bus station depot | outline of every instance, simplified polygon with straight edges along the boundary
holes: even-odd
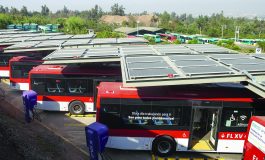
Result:
[[[252,115],[264,115],[263,103],[265,87],[265,63],[263,54],[246,55],[213,45],[158,45],[151,46],[139,44],[135,45],[101,46],[55,49],[40,60],[41,65],[27,69],[23,68],[25,81],[29,86],[24,89],[32,89],[37,92],[37,109],[56,111],[69,111],[73,114],[83,114],[87,112],[96,112],[97,122],[101,122],[109,127],[109,139],[106,147],[129,150],[149,150],[153,153],[162,157],[180,151],[235,153],[242,153],[248,121]],[[35,49],[30,47],[23,51],[31,53]],[[8,67],[8,76],[12,75]],[[84,68],[85,72],[79,72]],[[103,73],[108,70],[107,74]],[[16,48],[16,52],[20,50]]]

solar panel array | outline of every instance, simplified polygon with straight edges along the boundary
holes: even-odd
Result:
[[[5,35],[9,34],[7,35],[16,34],[23,34],[36,33],[40,33],[37,31],[23,31],[15,29],[8,29],[6,30],[0,30],[0,35]]]
[[[90,39],[96,36],[94,35],[96,34],[78,34],[80,35],[75,35],[72,37],[70,38],[75,39]]]
[[[99,58],[107,58],[105,57],[111,58],[115,58],[120,57],[119,51],[117,47],[101,47],[99,48],[86,48],[88,49],[83,48],[67,49],[63,49],[57,50],[53,52],[47,56],[42,59],[44,60],[57,60],[80,59]]]
[[[216,56],[212,55],[210,56],[212,57],[224,64],[231,67],[232,68],[240,72],[250,72],[248,73],[264,72],[265,74],[265,59],[259,59],[254,56],[240,54],[236,54],[232,56],[230,55],[219,55],[218,59]]]
[[[120,47],[121,52],[123,56],[133,56],[148,55],[157,55],[157,53],[149,46],[136,46],[138,47],[132,46],[122,46],[124,47]]]
[[[136,38],[118,38],[118,43],[122,44],[126,43],[124,44],[133,43],[147,43],[148,41],[146,39],[138,37],[134,37]]]
[[[127,60],[128,73],[130,78],[133,79],[143,78],[152,77],[166,77],[170,74],[177,76],[179,75],[173,70],[169,64],[164,61],[163,57],[157,57],[159,56],[155,57],[143,57],[145,58],[139,57],[129,57],[125,60]]]
[[[199,53],[186,47],[185,45],[159,45],[155,46],[139,45],[122,45],[117,48],[116,49],[120,52],[119,56],[124,56],[126,57],[131,56],[161,56],[166,55],[170,57],[172,61],[176,61],[176,58],[178,59],[180,58],[184,58],[189,54],[194,56],[192,57],[197,57],[202,53]],[[102,44],[104,43],[108,44],[107,40],[112,43],[114,41],[119,41],[119,39],[111,38],[109,39],[99,39],[85,40],[81,39],[73,40],[68,40],[64,42],[59,45],[59,41],[55,41],[51,44],[47,41],[41,42],[37,45],[34,47],[47,47],[52,44],[56,46],[59,46],[66,49],[68,46],[83,45],[88,46],[94,44],[92,41],[97,41],[98,44]],[[191,57],[189,55],[187,58],[182,60],[174,63],[179,63],[179,67],[183,69],[184,70],[194,70],[195,68],[193,69],[191,68],[195,66],[184,66],[184,63],[194,63],[194,61],[189,61],[187,60]],[[198,67],[199,62],[200,63],[205,66],[205,63],[209,63],[207,66],[211,65],[210,64],[209,61],[201,61],[201,58],[200,61],[195,61]],[[102,50],[102,53],[98,52],[96,53],[99,55],[104,55],[106,51]],[[56,52],[52,54],[59,54],[56,56],[57,58],[60,56],[61,52],[56,53]],[[52,55],[50,58],[48,54],[47,58],[51,61],[53,60]],[[217,66],[216,62],[211,66]],[[220,69],[220,67],[212,67],[213,70],[213,68]],[[78,62],[78,59],[72,59],[73,60],[77,62]],[[94,47],[93,49],[98,49],[98,47]],[[175,56],[173,55],[180,55],[177,57],[173,57]],[[69,60],[71,60],[71,56],[70,58],[69,56]],[[49,44],[43,45],[46,43],[48,43]],[[89,47],[90,49],[93,47]],[[107,58],[105,57],[103,56],[103,58]]]
[[[76,45],[80,46],[85,45],[89,45],[89,44],[91,41],[91,39],[70,39],[72,40],[68,40],[62,44],[63,47],[70,46],[78,46]]]
[[[221,47],[211,44],[186,44],[185,46],[199,53],[215,54],[233,53],[237,53],[235,51],[231,50]]]
[[[100,44],[114,44],[118,43],[118,38],[95,38],[97,39],[93,39],[91,42],[91,44],[99,45]]]
[[[163,55],[174,54],[191,54],[195,53],[196,55],[196,52],[194,52],[190,49],[186,47],[183,45],[158,45],[153,47],[155,48],[155,49]]]
[[[29,42],[24,42],[18,43],[14,45],[13,45],[6,48],[13,49],[19,49],[17,48],[22,49],[33,48],[34,47],[41,42],[37,41],[31,41]]]
[[[52,38],[55,40],[53,40],[50,38],[46,40],[42,41],[35,41],[33,42],[38,42],[38,44],[34,46],[30,47],[25,47],[25,45],[28,46],[25,42],[30,42],[32,41],[28,41],[17,43],[11,46],[4,48],[5,52],[22,51],[26,51],[22,49],[28,48],[27,49],[27,51],[29,50],[34,51],[46,49],[49,50],[54,50],[58,48],[58,47],[63,48],[67,48],[83,46],[92,47],[95,45],[104,45],[119,44],[120,39],[112,38],[105,38],[85,39],[73,39],[73,37],[72,37],[69,39]],[[146,42],[147,41],[142,38],[136,38],[137,39],[133,40],[135,38],[129,38],[127,38],[132,40],[125,41],[127,40],[125,39],[121,40],[124,42],[122,44],[128,43],[129,44],[134,43],[136,44],[141,43],[141,44]],[[62,37],[60,38],[67,37],[66,35],[65,35],[60,35],[55,37]],[[32,39],[36,40],[39,38],[35,37]],[[26,37],[20,37],[22,39]],[[84,35],[83,35],[84,38],[86,36]],[[76,38],[80,38],[83,36],[79,37]]]
[[[95,37],[95,35],[93,34],[72,35],[65,35],[62,33],[32,33],[30,34],[20,34],[4,35],[0,35],[0,38],[5,38],[5,40],[1,40],[0,42],[0,46],[2,44],[15,44],[19,42],[30,41],[41,41],[58,40],[79,40],[85,39],[89,40]],[[9,39],[6,39],[7,38]]]
[[[62,33],[28,33],[26,34],[8,34],[0,35],[0,38],[11,38],[26,37],[36,37],[51,36],[55,36],[64,34]],[[6,42],[8,42],[7,40]]]
[[[145,86],[164,85],[168,85],[169,80],[171,85],[173,84],[177,85],[180,84],[192,84],[201,83],[205,83],[228,82],[253,80],[256,81],[254,77],[259,77],[259,83],[265,87],[265,56],[261,55],[229,54],[189,54],[185,55],[181,54],[177,54],[173,55],[171,54],[169,55],[160,55],[150,56],[132,57],[126,56],[122,57],[123,64],[122,69],[124,74],[125,84],[128,86]]]
[[[178,68],[182,71],[184,75],[188,76],[197,75],[202,75],[221,74],[229,74],[233,73],[231,70],[226,67],[223,66],[209,58],[205,56],[201,55],[192,55],[188,56],[171,56],[170,58],[171,60],[176,66]]]

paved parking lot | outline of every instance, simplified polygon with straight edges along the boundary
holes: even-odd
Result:
[[[84,128],[85,126],[95,122],[96,118],[93,114],[85,117],[80,117],[70,116],[64,112],[51,112],[45,111],[40,113],[41,123],[43,124],[62,137],[68,140],[84,152],[88,154],[88,150],[86,146],[86,142]],[[168,160],[183,159],[188,159],[199,160],[204,159],[237,160],[241,159],[241,154],[229,154],[207,153],[181,152],[176,153],[170,157],[166,158],[156,157],[152,155],[150,151],[132,151],[124,150],[106,149],[104,155],[107,160],[111,159],[114,160],[125,160],[123,159],[130,160],[162,160],[166,159]],[[20,91],[13,91],[8,88],[8,86],[4,86],[5,92],[6,90],[6,95],[5,99],[9,101],[13,106],[23,111],[23,107],[21,98],[22,92]]]

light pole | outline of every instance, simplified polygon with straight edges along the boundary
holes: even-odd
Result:
[[[139,25],[138,27],[139,23],[139,20],[137,20],[137,38],[139,35]]]

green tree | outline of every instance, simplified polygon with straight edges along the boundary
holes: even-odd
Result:
[[[79,17],[69,17],[66,21],[65,23],[64,30],[66,33],[75,34],[82,34],[87,33],[87,29],[85,20]]]
[[[14,15],[19,13],[18,9],[14,8],[16,7],[11,7],[10,11],[11,12],[9,13]]]
[[[46,5],[42,5],[41,8],[41,15],[47,16],[48,15],[49,15],[50,10],[49,9]]]
[[[5,6],[0,5],[0,13],[6,13],[6,11],[4,7]]]
[[[121,4],[120,7],[118,3],[116,3],[112,6],[111,7],[111,14],[113,15],[117,15],[124,16],[125,14],[125,9]]]
[[[7,25],[12,23],[11,18],[9,15],[3,14],[0,13],[0,27],[1,29],[5,29]]]
[[[24,16],[27,16],[29,14],[26,6],[22,6],[21,11],[20,9],[20,13]]]

